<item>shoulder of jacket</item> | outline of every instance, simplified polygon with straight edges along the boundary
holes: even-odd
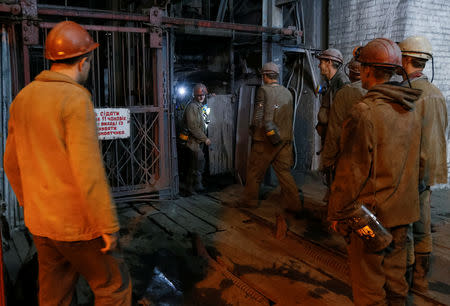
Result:
[[[370,102],[372,102],[365,99],[363,99],[355,104],[354,105],[352,111],[352,115],[360,117],[365,117],[370,112],[371,108]]]
[[[412,87],[416,89],[419,89],[423,91],[422,96],[428,95],[431,94],[436,97],[439,98],[445,99],[441,91],[433,84],[427,80],[425,79],[419,79],[412,82],[411,83]]]

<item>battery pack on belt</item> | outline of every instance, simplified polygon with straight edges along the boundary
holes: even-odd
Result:
[[[184,141],[187,141],[189,137],[188,136],[188,135],[181,133],[180,132],[179,138]]]

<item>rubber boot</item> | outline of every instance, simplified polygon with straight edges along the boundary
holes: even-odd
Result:
[[[197,192],[204,192],[206,190],[202,183],[202,176],[201,172],[197,171],[195,175],[194,182],[194,190]]]
[[[428,278],[427,280],[428,273],[430,269],[430,263],[431,255],[430,253],[424,254],[415,253],[415,261],[413,277],[413,289],[423,293],[428,291]]]
[[[195,195],[196,193],[194,187],[194,181],[195,177],[194,176],[191,172],[187,174],[186,181],[186,195],[188,196]]]

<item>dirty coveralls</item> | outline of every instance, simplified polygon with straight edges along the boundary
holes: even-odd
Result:
[[[448,122],[446,102],[444,97],[437,87],[430,83],[425,75],[419,72],[409,76],[411,81],[412,88],[416,88],[424,91],[416,103],[416,110],[422,119],[422,128],[421,141],[419,185],[421,216],[420,220],[412,224],[412,233],[410,233],[408,243],[408,264],[412,265],[416,259],[416,265],[414,273],[414,280],[416,286],[421,278],[425,280],[426,272],[421,269],[429,270],[429,256],[432,250],[430,197],[431,193],[430,186],[437,184],[443,184],[447,183],[447,162],[446,139],[445,134]],[[403,85],[408,86],[407,81]]]
[[[202,189],[202,174],[204,170],[205,163],[205,159],[203,151],[204,142],[207,141],[205,120],[202,112],[203,103],[193,100],[187,105],[187,106],[184,112],[183,119],[183,125],[189,130],[188,140],[186,144],[188,159],[188,169],[186,179],[187,190],[191,192],[196,188]]]
[[[408,289],[404,275],[406,270],[406,239],[408,224],[416,221],[420,218],[419,199],[417,184],[419,176],[420,118],[414,110],[414,103],[422,91],[385,83],[372,87],[362,101],[355,105],[348,120],[344,124],[341,136],[341,153],[337,163],[335,180],[332,185],[328,210],[328,219],[340,221],[347,219],[359,208],[357,203],[362,202],[375,214],[377,218],[393,236],[393,241],[389,247],[382,251],[375,253],[365,249],[363,242],[354,232],[350,233],[350,242],[348,246],[353,295],[355,305],[392,305],[404,305]]]
[[[334,97],[338,90],[342,88],[345,85],[350,83],[349,79],[342,69],[338,69],[332,79],[327,81],[327,89],[321,100],[321,105],[319,109],[318,116],[318,122],[316,126],[316,130],[321,138],[322,149],[325,142],[329,120],[329,114],[331,106],[333,102]]]
[[[333,100],[329,114],[329,120],[325,143],[321,155],[321,159],[320,170],[324,170],[328,168],[334,168],[340,151],[339,147],[342,125],[349,115],[352,109],[353,105],[360,101],[363,96],[367,93],[367,90],[362,88],[361,81],[359,81],[346,85],[339,90],[338,90]]]
[[[7,140],[4,159],[5,171],[19,202],[23,206],[25,223],[32,235],[38,253],[39,271],[39,305],[69,305],[71,301],[79,274],[84,276],[94,293],[96,305],[131,305],[131,280],[121,253],[117,250],[104,255],[100,250],[104,245],[101,235],[116,233],[119,229],[115,206],[112,200],[99,148],[95,115],[90,94],[85,88],[66,75],[50,71],[43,71],[17,95],[11,105]]]
[[[289,90],[278,84],[262,85],[258,90],[256,97],[254,114],[251,128],[252,132],[252,144],[247,171],[247,179],[242,197],[240,202],[250,206],[257,206],[260,185],[269,166],[272,165],[281,187],[281,196],[280,203],[286,203],[287,208],[298,210],[300,207],[298,189],[290,171],[293,161],[292,143],[293,135],[293,97]],[[265,124],[272,121],[278,129],[281,140],[278,144],[273,145],[266,135]]]

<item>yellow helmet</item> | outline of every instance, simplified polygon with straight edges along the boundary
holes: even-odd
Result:
[[[422,36],[412,36],[407,38],[398,44],[402,52],[402,55],[428,60],[432,58],[432,47],[429,41],[426,37]]]

